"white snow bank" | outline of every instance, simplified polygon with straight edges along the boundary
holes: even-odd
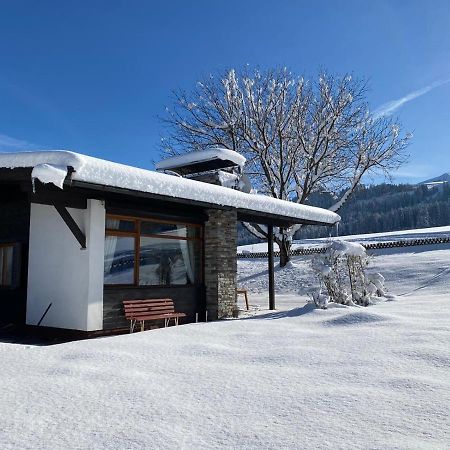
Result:
[[[219,160],[230,161],[243,168],[247,158],[232,150],[221,148],[215,148],[207,150],[191,152],[165,159],[155,164],[157,170],[173,169],[187,165],[219,159]]]
[[[334,307],[324,311],[300,303],[296,295],[294,307],[287,309],[279,302],[277,311],[266,311],[257,318],[173,327],[136,334],[42,347],[0,343],[0,436],[2,449],[32,448],[47,449],[259,449],[445,449],[450,441],[450,424],[448,410],[450,399],[450,303],[447,295],[436,296],[423,292],[421,296],[410,297],[364,309]],[[405,276],[406,284],[415,272]]]
[[[34,188],[34,180],[37,179],[43,183],[47,184],[51,183],[63,190],[63,184],[68,172],[67,166],[59,166],[43,163],[44,164],[39,164],[34,167],[31,175]]]
[[[333,224],[340,220],[340,216],[330,211],[324,209],[308,206],[260,195],[249,194],[224,187],[155,172],[112,162],[68,151],[38,151],[32,152],[0,153],[0,167],[8,168],[25,167],[33,167],[43,164],[49,164],[55,166],[72,167],[75,171],[72,175],[72,180],[106,186],[110,186],[143,192],[241,209],[285,217],[295,221],[309,220],[326,224]]]
[[[450,249],[418,253],[375,256],[375,266],[384,272],[389,286],[409,295],[369,308],[351,308],[331,303],[327,311],[312,308],[297,292],[305,283],[308,271],[313,276],[307,258],[294,258],[297,273],[290,269],[277,271],[275,281],[278,285],[284,274],[292,287],[290,295],[277,295],[277,311],[267,311],[267,274],[260,276],[266,287],[261,299],[266,310],[257,318],[175,327],[130,335],[43,347],[34,347],[0,342],[0,439],[2,448],[113,449],[119,448],[198,449],[229,448],[262,449],[328,448],[433,449],[447,448],[450,437],[448,406],[450,401],[450,303],[448,299]],[[251,289],[249,300],[252,305],[257,297],[253,292],[258,273],[267,269],[267,260],[242,260],[238,262],[240,281]]]

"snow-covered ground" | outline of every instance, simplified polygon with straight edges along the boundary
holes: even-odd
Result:
[[[364,243],[391,242],[402,240],[410,240],[414,239],[450,237],[450,226],[444,226],[442,227],[435,227],[388,232],[356,235],[352,235],[337,237],[333,237],[330,239],[335,239],[352,241]],[[324,244],[329,238],[320,238],[316,239],[311,239],[299,240],[293,241],[292,249],[307,247],[323,246]],[[243,245],[238,247],[238,253],[247,252],[253,253],[256,252],[267,252],[267,243],[261,242],[263,243]],[[274,249],[278,250],[277,244],[274,244]],[[335,234],[334,229],[332,234]]]
[[[278,311],[265,311],[267,296],[262,274],[266,260],[239,260],[240,284],[249,287],[253,313],[243,319],[182,326],[121,336],[42,347],[0,343],[0,445],[2,449],[31,448],[53,449],[150,448],[256,448],[441,449],[450,447],[450,304],[448,292],[450,280],[450,245],[414,252],[410,249],[380,254],[374,258],[374,267],[386,276],[386,283],[391,292],[399,295],[398,299],[366,308],[344,307],[317,310],[305,304],[305,287],[312,282],[306,258],[296,258],[289,269],[276,272]]]
[[[412,247],[371,250],[367,251],[373,258],[369,268],[369,272],[380,272],[385,276],[387,287],[395,294],[406,293],[411,286],[420,287],[437,274],[436,284],[445,291],[450,289],[450,284],[444,283],[442,277],[447,267],[450,271],[450,243],[445,244],[429,245]],[[281,269],[276,263],[275,272],[275,289],[278,294],[298,294],[294,297],[304,301],[308,298],[308,294],[316,285],[316,280],[311,267],[312,256],[300,256],[292,258],[292,262],[288,267]],[[238,259],[238,281],[239,287],[244,287],[248,289],[258,297],[262,294],[263,298],[267,297],[267,285],[268,263],[267,258],[257,258],[255,259]]]

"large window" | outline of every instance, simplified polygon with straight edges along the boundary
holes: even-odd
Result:
[[[13,267],[14,246],[9,244],[0,244],[0,287],[13,287],[13,273],[14,265]]]
[[[200,225],[181,223],[161,222],[148,219],[133,218],[108,215],[106,221],[104,280],[106,285],[158,286],[191,285],[199,284],[201,280],[201,269],[202,229]]]

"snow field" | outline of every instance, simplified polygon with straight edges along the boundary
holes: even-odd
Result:
[[[42,347],[0,343],[0,384],[2,388],[0,407],[0,440],[2,448],[66,448],[93,449],[111,448],[205,449],[222,448],[251,449],[320,448],[445,449],[450,441],[450,423],[448,411],[450,403],[450,303],[448,299],[450,249],[408,253],[382,254],[374,258],[374,269],[386,276],[386,284],[392,293],[401,294],[397,300],[378,304],[367,308],[341,306],[319,311],[305,304],[304,284],[313,282],[307,273],[308,262],[297,257],[290,268],[276,273],[278,311],[251,312],[252,317],[202,324],[195,324],[121,336]],[[250,288],[250,302],[267,297],[260,275],[266,264],[265,260],[239,260],[240,283]]]
[[[450,237],[450,226],[444,226],[442,227],[436,227],[388,232],[377,233],[331,237],[332,241],[333,239],[357,242],[365,244],[371,243],[400,241],[401,240],[410,240],[424,238],[431,238]],[[292,249],[309,247],[322,246],[327,242],[329,238],[318,238],[316,239],[311,239],[297,240],[293,241]],[[267,252],[267,242],[243,245],[238,247],[238,253],[245,252]],[[277,252],[278,246],[274,242],[274,248]],[[331,232],[334,236],[335,231]]]
[[[427,288],[429,284],[433,289],[433,293],[440,293],[444,294],[449,291],[450,281],[450,243],[413,247],[370,250],[366,252],[373,257],[367,273],[381,273],[386,279],[386,286],[392,293],[397,295],[411,292],[415,289],[421,290]],[[301,302],[307,301],[309,292],[317,286],[317,280],[311,268],[311,260],[314,256],[300,256],[292,258],[292,262],[285,269],[280,269],[275,258],[275,289],[278,295],[293,294]],[[266,258],[258,258],[254,259],[238,259],[238,286],[247,288],[255,296],[267,296],[268,287],[267,272],[268,263]],[[293,306],[284,303],[285,307]]]

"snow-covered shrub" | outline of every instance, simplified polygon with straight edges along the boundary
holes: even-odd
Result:
[[[312,293],[311,297],[316,306],[317,307],[323,309],[327,309],[330,299],[328,294],[325,294],[320,290],[317,291]]]
[[[384,284],[385,278],[379,273],[375,273],[373,274],[369,274],[367,278],[368,278],[369,282],[369,288],[374,291],[374,295],[381,297],[386,295]]]
[[[361,244],[335,240],[329,244],[325,253],[313,259],[312,266],[319,279],[320,285],[320,289],[312,295],[314,301],[317,307],[326,308],[328,301],[346,305],[356,305],[366,306],[373,302],[376,297],[385,297],[384,278],[380,273],[372,274],[367,274],[366,270],[370,262],[370,258],[367,254],[365,249]]]
[[[319,291],[312,296],[318,296],[324,289],[327,293],[330,301],[343,304],[349,304],[349,298],[347,282],[347,272],[345,266],[339,261],[339,255],[332,251],[329,248],[324,256],[313,259],[313,270],[317,273],[321,286]]]

